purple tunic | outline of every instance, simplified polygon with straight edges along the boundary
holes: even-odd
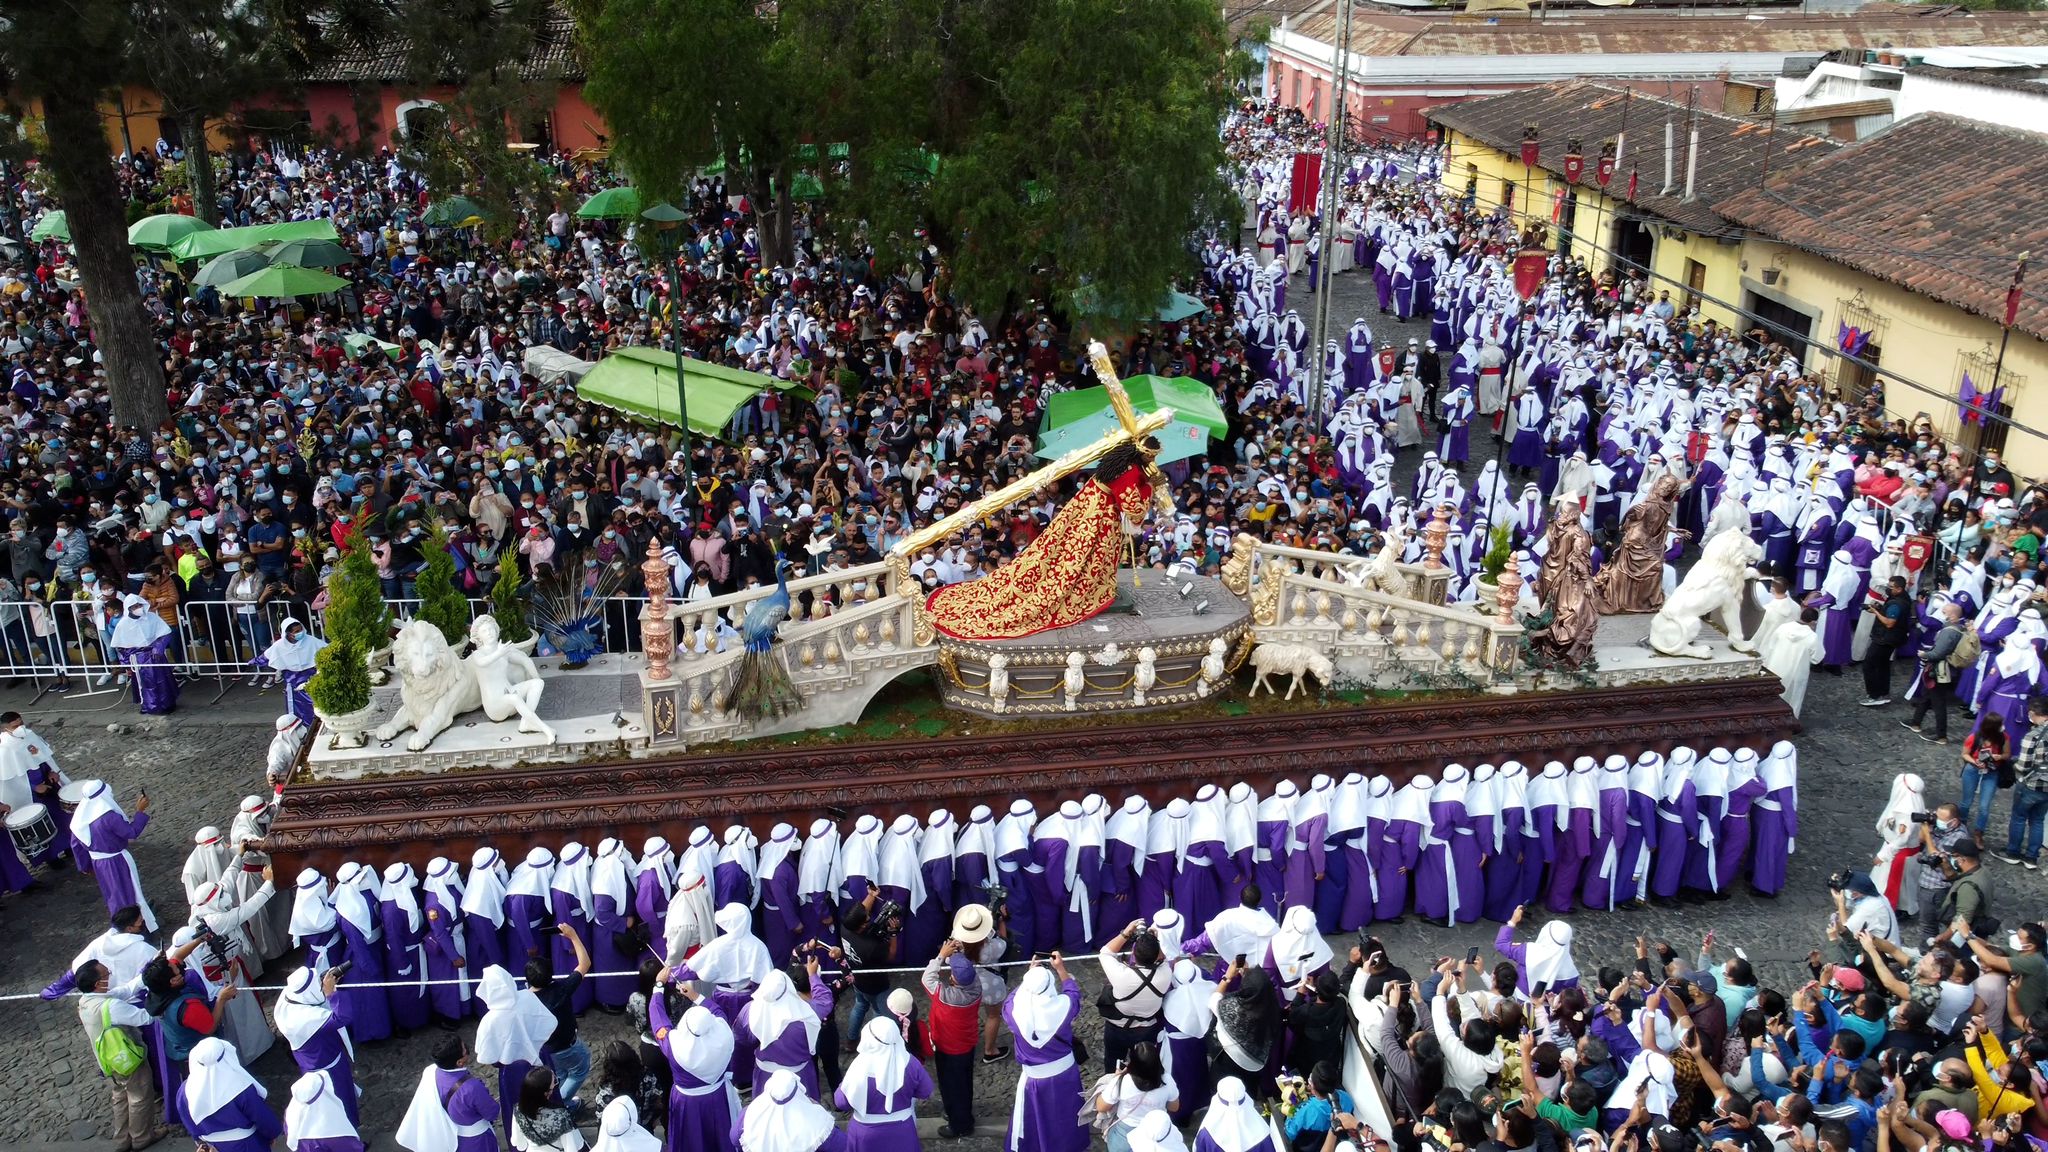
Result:
[[[1040,938],[1035,930],[1032,886],[1028,883],[1030,856],[1028,848],[1004,853],[997,860],[999,883],[1005,890],[1010,916],[1010,939],[1012,949],[1022,955],[1031,955],[1041,947]]]
[[[736,903],[752,908],[754,902],[751,877],[744,866],[734,861],[721,861],[714,866],[713,875],[714,908],[722,908],[729,904]]]
[[[1652,852],[1656,848],[1659,824],[1657,798],[1654,794],[1631,790],[1628,794],[1628,828],[1623,844],[1621,865],[1626,878],[1626,893],[1620,897],[1623,903],[1640,899],[1646,894]]]
[[[460,922],[461,911],[443,905],[438,895],[428,891],[424,896],[422,908],[426,921],[424,942],[429,983],[428,995],[433,1014],[445,1020],[457,1020],[467,1013],[462,985],[439,982],[453,980],[462,975],[462,951],[455,941],[455,928]]]
[[[589,945],[595,972],[620,974],[595,976],[597,1002],[608,1008],[623,1008],[636,986],[639,958],[622,954],[616,943],[616,937],[627,931],[626,921],[631,909],[622,906],[609,895],[596,894],[593,901],[592,936]]]
[[[1223,1152],[1220,1145],[1205,1131],[1198,1131],[1191,1146],[1192,1152]],[[1243,1152],[1278,1152],[1272,1138],[1269,1134],[1260,1141],[1249,1146]]]
[[[771,962],[779,968],[789,963],[796,944],[804,938],[805,927],[801,913],[802,903],[797,894],[798,866],[794,857],[786,858],[761,884],[762,916],[762,939],[769,952]]]
[[[1336,925],[1339,931],[1352,932],[1371,922],[1375,893],[1372,868],[1371,850],[1376,838],[1375,830],[1368,827],[1359,829],[1343,838],[1338,855],[1342,857],[1347,874],[1347,887],[1337,913]]]
[[[353,985],[379,984],[384,981],[383,952],[381,942],[371,942],[345,917],[337,917],[337,927],[341,934],[345,959],[351,963],[334,997],[348,1004],[350,1035],[353,1040],[372,1041],[385,1039],[392,1035],[392,1024],[386,989],[379,987],[353,987]]]
[[[1206,840],[1189,844],[1185,856],[1185,865],[1172,881],[1173,905],[1183,916],[1184,923],[1191,925],[1204,925],[1221,911],[1221,882],[1217,871],[1231,860],[1221,840]]]
[[[1098,938],[1107,933],[1112,935],[1139,915],[1137,895],[1139,876],[1134,864],[1137,859],[1137,850],[1128,842],[1112,839],[1105,844],[1103,865],[1098,881],[1100,887],[1097,917]]]
[[[1070,846],[1069,851],[1077,854],[1074,892],[1069,894],[1062,920],[1062,945],[1067,954],[1080,955],[1100,947],[1104,922],[1095,915],[1102,865],[1103,847],[1091,844],[1077,846]],[[922,962],[935,953],[938,941],[934,940],[929,951],[912,953],[913,962]]]
[[[1063,946],[1064,925],[1069,897],[1065,875],[1066,856],[1071,849],[1070,843],[1062,837],[1050,835],[1036,835],[1030,851],[1032,866],[1026,870],[1026,882],[1031,894],[1033,936],[1039,950],[1049,951]],[[1018,915],[1013,908],[1013,919]]]
[[[589,949],[592,945],[592,927],[577,897],[568,892],[555,889],[549,892],[554,922],[571,928]],[[551,962],[555,973],[571,972],[576,966],[575,947],[559,932],[550,937]],[[571,994],[571,1010],[579,1014],[588,1010],[596,1003],[596,991],[593,980],[582,980]]]
[[[1527,811],[1524,826],[1523,864],[1518,903],[1535,904],[1545,892],[1546,870],[1559,851],[1559,831],[1557,827],[1558,804],[1541,804]]]
[[[990,882],[990,860],[985,852],[971,852],[957,855],[953,861],[952,869],[955,908],[970,903],[987,905],[988,896],[985,890]]]
[[[505,966],[505,958],[503,929],[485,916],[474,913],[465,913],[464,936],[465,957],[471,992],[471,1011],[479,1016],[486,1010],[478,994],[479,983],[484,970],[489,966]]]
[[[1003,1006],[1004,1024],[1011,1029],[1016,1058],[1020,1066],[1018,1097],[1011,1116],[1007,1146],[1023,1152],[1087,1152],[1090,1140],[1089,1129],[1077,1119],[1082,1101],[1082,1076],[1073,1059],[1073,1022],[1081,1010],[1082,998],[1078,985],[1071,979],[1063,982],[1059,991],[1071,1004],[1067,1021],[1041,1046],[1035,1046],[1018,1033],[1012,1011],[1014,997]]]
[[[1487,843],[1482,835],[1481,847],[1489,854],[1484,866],[1484,892],[1483,914],[1488,920],[1505,921],[1518,903],[1523,872],[1523,853],[1527,839],[1523,833],[1524,810],[1510,807],[1492,817],[1497,826],[1497,835],[1494,843]]]
[[[1726,799],[1716,848],[1718,872],[1724,890],[1730,887],[1741,870],[1744,856],[1749,847],[1751,838],[1751,814],[1756,801],[1768,788],[1760,778],[1753,778],[1730,792]]]
[[[436,1088],[449,1119],[458,1129],[456,1152],[499,1152],[498,1137],[490,1125],[503,1115],[487,1084],[468,1068],[437,1069],[435,1071]],[[464,1130],[479,1127],[480,1131],[464,1134]]]
[[[153,715],[167,714],[175,709],[180,689],[168,660],[168,650],[177,638],[173,632],[143,647],[115,649],[120,662],[130,668],[133,674],[132,682],[141,713]]]
[[[1996,714],[2002,718],[2010,745],[2016,749],[2030,729],[2027,703],[2037,690],[2037,677],[2027,670],[2010,677],[2001,672],[1995,655],[1989,663],[1973,700],[1979,715],[1972,729],[1973,734],[1981,730],[1986,715]]]
[[[764,1038],[754,1034],[748,1023],[749,1011],[742,1005],[729,1021],[735,1032],[736,1050],[742,1041],[755,1049],[750,1089],[757,1094],[763,1091],[769,1078],[778,1070],[788,1070],[797,1076],[807,1094],[816,1099],[818,1095],[814,1042],[802,1023],[786,1024],[777,1036]],[[806,998],[813,1012],[822,1020],[830,1018],[835,1006],[835,996],[819,977],[811,977]]]
[[[1287,894],[1287,850],[1290,828],[1288,820],[1260,820],[1257,825],[1253,864],[1255,880],[1261,891],[1261,907],[1270,915],[1277,917],[1284,908],[1283,902]]]
[[[1696,797],[1695,818],[1686,826],[1693,830],[1687,844],[1683,882],[1685,886],[1716,893],[1726,888],[1730,877],[1717,871],[1718,862],[1717,849],[1722,816],[1725,809],[1725,796],[1708,795]],[[1715,843],[1707,843],[1710,836]]]
[[[425,919],[422,913],[420,927],[412,927],[405,910],[392,901],[380,901],[379,916],[383,933],[385,972],[389,982],[422,981],[428,978],[425,941]],[[425,1027],[429,1020],[428,988],[417,983],[410,986],[385,989],[392,1023],[399,1030],[409,1031]]]
[[[1591,856],[1593,845],[1592,829],[1593,808],[1571,807],[1568,811],[1566,828],[1553,841],[1554,849],[1546,906],[1552,912],[1563,913],[1571,910],[1581,874]]]
[[[205,1142],[220,1152],[266,1152],[283,1132],[283,1123],[256,1087],[250,1087],[200,1121],[190,1115],[184,1091],[179,1091],[177,1103],[178,1118],[196,1142]],[[245,1134],[238,1136],[227,1135],[238,1132]]]
[[[1483,903],[1484,883],[1480,865],[1480,849],[1468,820],[1462,800],[1432,801],[1429,806],[1430,827],[1415,874],[1415,910],[1426,919],[1469,923],[1477,920]]]
[[[300,1137],[296,1152],[364,1152],[365,1146],[360,1137]],[[458,1142],[458,1152],[466,1152]]]
[[[1314,907],[1317,885],[1326,875],[1328,815],[1324,813],[1294,824],[1290,831],[1286,868],[1286,890],[1284,907]]]
[[[1136,888],[1137,915],[1149,920],[1161,910],[1169,906],[1173,885],[1177,873],[1175,852],[1170,851],[1147,854]]]
[[[734,1152],[739,1118],[733,1103],[729,1069],[710,1082],[699,1079],[684,1068],[674,1057],[664,1039],[661,1049],[670,1066],[672,1079],[664,1144],[665,1152]],[[651,997],[649,1008],[651,1026],[656,1035],[662,1035],[674,1027],[662,995]]]
[[[1697,799],[1694,786],[1689,779],[1683,783],[1676,801],[1660,797],[1657,807],[1658,826],[1650,885],[1651,893],[1661,899],[1674,899],[1679,889],[1685,863],[1687,847],[1697,815]]]
[[[326,1070],[352,1125],[360,1131],[361,1122],[357,1090],[353,1078],[351,1054],[344,1033],[353,1024],[349,1015],[352,1006],[348,997],[336,995],[329,1003],[331,1015],[304,1045],[293,1049],[294,1060],[302,1073]]]
[[[935,955],[949,931],[953,909],[950,905],[952,890],[951,874],[952,862],[949,857],[922,861],[918,867],[926,895],[922,903],[909,909],[904,935],[903,956],[913,962],[921,962]]]
[[[545,894],[535,895],[516,893],[505,896],[507,970],[523,973],[526,961],[542,954],[547,945],[545,930],[549,922],[549,900]]]
[[[1385,826],[1384,857],[1376,871],[1378,894],[1374,918],[1381,920],[1398,919],[1406,909],[1410,880],[1420,858],[1423,830],[1419,823],[1404,819],[1390,819]]]
[[[896,1092],[885,1099],[871,1079],[860,1085],[862,1099],[849,1099],[844,1083],[834,1091],[834,1105],[851,1113],[846,1130],[848,1152],[916,1152],[921,1147],[916,1126],[915,1101],[930,1098],[936,1087],[922,1064],[913,1058],[906,1066],[903,1082]]]
[[[673,893],[654,867],[643,869],[635,881],[634,898],[634,912],[638,919],[650,927],[652,941],[666,940],[666,911]]]
[[[95,877],[109,915],[126,906],[135,905],[142,907],[148,928],[158,927],[153,913],[142,895],[138,873],[127,845],[142,834],[149,821],[149,812],[143,811],[129,817],[118,811],[109,811],[91,823],[82,852],[74,852],[75,862],[81,871],[88,871]]]
[[[1583,873],[1580,901],[1585,907],[1606,910],[1632,897],[1632,870],[1626,866],[1624,854],[1628,833],[1627,817],[1629,800],[1625,773],[1604,773],[1598,796],[1599,831],[1591,837],[1589,858]]]
[[[1785,885],[1788,859],[1798,832],[1797,807],[1794,787],[1788,786],[1768,792],[1754,801],[1754,848],[1751,864],[1751,883],[1758,891],[1775,896]]]

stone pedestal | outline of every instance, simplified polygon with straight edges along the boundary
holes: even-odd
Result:
[[[684,729],[682,683],[671,676],[657,681],[646,671],[641,671],[640,678],[642,701],[642,715],[646,720],[649,742],[654,748],[682,744]]]

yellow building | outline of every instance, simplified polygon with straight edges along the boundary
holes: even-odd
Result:
[[[1714,201],[1760,180],[1767,168],[1788,168],[1838,147],[1833,141],[1788,130],[1766,131],[1756,122],[1589,81],[1569,81],[1437,107],[1428,114],[1445,141],[1444,185],[1486,211],[1505,203],[1516,215],[1547,225],[1554,245],[1569,249],[1597,272],[1618,266],[1645,269],[1682,312],[1697,304],[1703,316],[1732,325],[1741,305],[1741,235],[1713,211]],[[1524,166],[1521,143],[1532,131],[1539,146],[1535,164]],[[1567,179],[1571,155],[1579,157],[1577,180]],[[1613,156],[1603,188],[1603,153]]]
[[[1881,379],[1888,413],[1908,418],[1925,413],[1938,429],[1970,449],[2000,448],[2016,474],[2048,476],[2048,302],[2036,284],[2019,293],[2009,333],[2003,322],[2020,255],[2048,256],[2048,136],[1935,113],[1904,119],[1882,132],[1715,202],[1716,212],[1744,233],[1740,278],[1742,306],[1810,333],[1808,368],[1825,374],[1851,397]],[[1958,401],[1966,374],[1976,392],[2001,390],[1996,419],[1966,424]],[[1846,328],[1868,337],[1858,356],[1840,353]]]

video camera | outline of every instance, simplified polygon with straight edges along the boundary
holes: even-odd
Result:
[[[872,910],[870,922],[876,935],[885,938],[894,937],[902,931],[905,923],[906,909],[902,904],[889,899],[879,899]]]

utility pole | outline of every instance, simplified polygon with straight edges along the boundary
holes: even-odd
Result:
[[[1340,0],[1336,35],[1332,54],[1333,106],[1330,114],[1322,167],[1321,225],[1317,232],[1318,254],[1314,285],[1318,298],[1311,340],[1309,416],[1313,430],[1322,428],[1326,395],[1326,369],[1325,344],[1328,339],[1334,242],[1338,232],[1340,173],[1348,164],[1348,60],[1352,10],[1356,0]]]

